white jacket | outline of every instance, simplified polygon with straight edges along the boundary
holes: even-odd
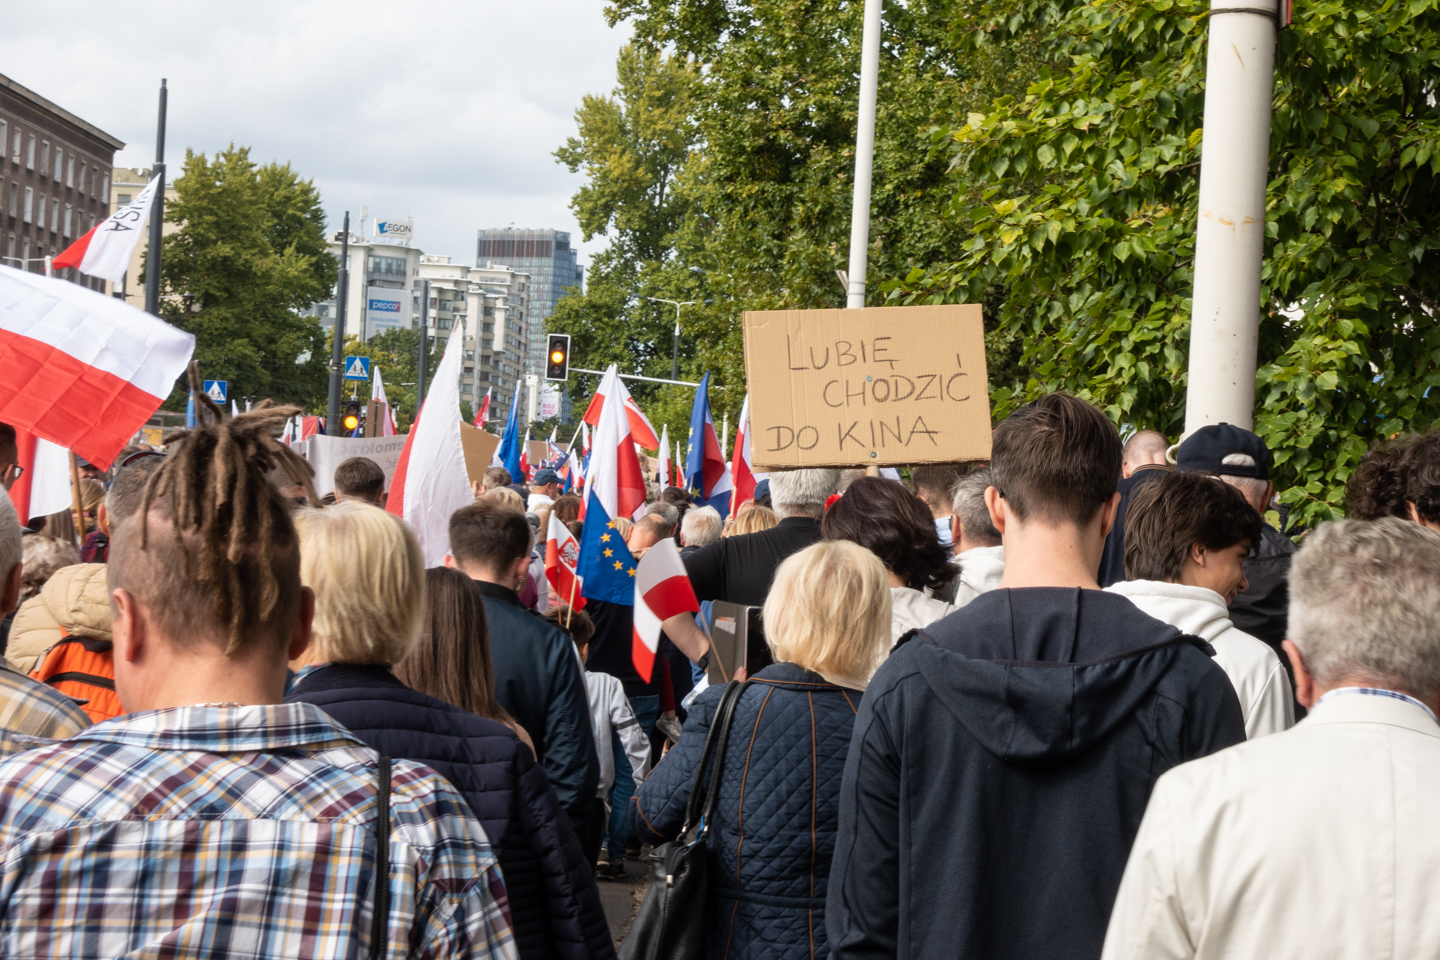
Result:
[[[1239,697],[1247,735],[1250,739],[1285,730],[1294,725],[1294,706],[1289,678],[1278,657],[1268,645],[1233,626],[1223,597],[1208,588],[1148,580],[1134,580],[1115,584],[1105,589],[1127,597],[1144,613],[1210,643],[1216,651],[1214,660],[1227,674]]]
[[[961,567],[960,580],[955,599],[956,607],[964,606],[981,594],[998,588],[1004,571],[1003,544],[991,547],[973,548],[958,555],[955,559]]]
[[[1435,812],[1440,790],[1440,726],[1420,707],[1384,696],[1346,695],[1320,703],[1291,731],[1241,744],[1170,770],[1157,781],[1135,841],[1110,920],[1102,960],[1151,960],[1241,958],[1260,960],[1393,960],[1440,957],[1440,912],[1434,902],[1440,876],[1440,823]]]
[[[613,734],[617,734],[633,771],[636,791],[648,772],[650,744],[642,731],[625,694],[622,682],[612,675],[585,670],[584,674],[592,717],[592,723],[600,766],[600,778],[596,796],[602,799],[608,799],[615,777]]]
[[[906,587],[891,587],[892,599],[892,644],[911,629],[921,629],[955,611],[959,607],[931,597],[920,591]]]

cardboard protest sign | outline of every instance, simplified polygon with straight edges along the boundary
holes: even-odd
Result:
[[[462,420],[461,425],[461,439],[468,478],[473,482],[481,482],[492,463],[501,439]]]
[[[746,312],[744,322],[745,359],[751,404],[752,454],[756,468],[890,466],[983,459],[990,456],[991,425],[981,306],[975,304],[913,307]]]
[[[334,471],[345,460],[356,456],[370,458],[381,467],[385,475],[385,490],[389,491],[395,468],[407,439],[406,435],[370,438],[345,438],[316,434],[302,444],[291,447],[306,457],[315,471],[314,484],[318,496],[323,496],[334,491]]]
[[[533,468],[537,468],[548,461],[550,457],[547,441],[531,439],[528,444],[527,450],[529,463]]]

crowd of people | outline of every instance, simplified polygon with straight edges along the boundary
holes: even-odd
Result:
[[[1427,917],[1424,882],[1440,868],[1440,836],[1423,826],[1440,759],[1440,432],[1378,443],[1349,480],[1346,520],[1287,530],[1265,442],[1235,425],[1204,426],[1178,443],[1147,429],[1123,439],[1100,409],[1053,393],[997,424],[989,463],[915,466],[905,481],[832,468],[775,471],[726,516],[676,487],[655,487],[642,516],[613,521],[635,557],[673,538],[701,610],[667,618],[653,673],[637,671],[632,606],[559,594],[544,573],[545,534],[556,522],[580,539],[582,499],[544,468],[525,482],[493,467],[451,519],[445,565],[426,570],[414,532],[383,507],[385,471],[360,457],[340,465],[327,500],[316,497],[309,464],[276,439],[293,409],[265,404],[230,419],[213,410],[159,453],[139,452],[83,479],[74,519],[90,536],[21,516],[0,492],[0,839],[0,951],[9,956],[609,958],[617,954],[597,887],[692,827],[711,867],[699,925],[706,958],[1100,958],[1424,956],[1440,953],[1440,921]],[[759,610],[733,682],[712,682],[717,603]],[[0,486],[18,476],[13,432],[0,424]],[[623,955],[651,957],[636,939]]]

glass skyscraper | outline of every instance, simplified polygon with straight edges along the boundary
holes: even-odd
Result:
[[[478,230],[476,266],[501,265],[530,274],[528,325],[528,352],[524,369],[527,374],[543,373],[547,320],[566,288],[582,286],[582,268],[578,265],[576,252],[571,246],[569,233],[550,229],[523,229],[509,227]]]

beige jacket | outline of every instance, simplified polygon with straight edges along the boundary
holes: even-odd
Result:
[[[1322,702],[1289,731],[1255,739],[1172,769],[1159,779],[1139,829],[1110,920],[1102,960],[1249,958],[1268,960],[1392,960],[1440,956],[1440,912],[1435,905],[1436,882],[1440,879],[1440,823],[1435,812],[1440,790],[1440,726],[1420,706],[1381,696],[1347,695]]]
[[[60,568],[45,584],[38,595],[23,603],[14,616],[5,655],[11,664],[22,673],[28,674],[42,655],[62,638],[62,627],[69,635],[111,640],[111,614],[106,581],[107,564],[91,563]]]

